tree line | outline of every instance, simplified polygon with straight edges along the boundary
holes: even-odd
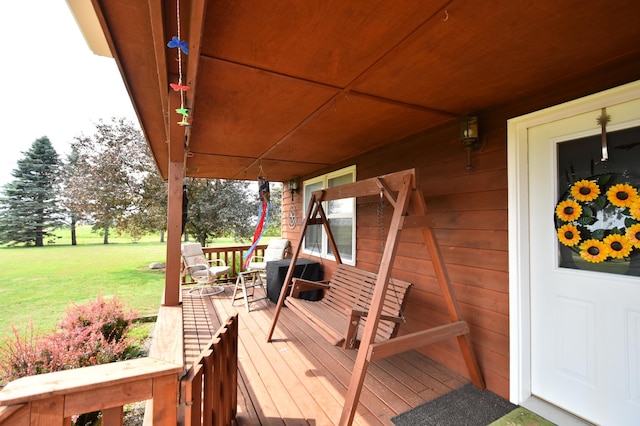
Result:
[[[143,134],[134,123],[124,118],[113,118],[110,122],[98,121],[94,135],[75,137],[70,144],[71,149],[65,160],[61,159],[46,136],[36,139],[12,172],[13,180],[4,186],[0,200],[0,244],[38,246],[55,241],[55,230],[68,226],[71,234],[71,244],[77,245],[75,230],[78,223],[90,223],[94,231],[103,236],[103,243],[108,244],[111,232],[126,233],[136,240],[148,233],[158,232],[163,242],[167,225],[167,184],[159,175]],[[184,233],[187,240],[190,235],[205,246],[212,238],[232,237],[240,241],[252,236],[259,208],[259,195],[250,182],[229,180],[184,178]],[[272,207],[270,225],[272,232],[279,233],[280,226],[281,186],[277,186],[271,193]]]

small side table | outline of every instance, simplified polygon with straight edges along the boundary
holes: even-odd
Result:
[[[261,277],[259,271],[245,271],[238,274],[236,281],[232,298],[232,306],[235,306],[235,301],[244,299],[244,303],[248,312],[250,312],[250,307],[251,303],[267,299],[267,290]],[[262,288],[263,296],[255,297],[255,290],[256,286]],[[242,293],[239,296],[238,293]]]

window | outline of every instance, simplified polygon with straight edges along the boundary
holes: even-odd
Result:
[[[355,264],[355,198],[349,198],[325,202],[323,206],[329,225],[343,262],[349,264]],[[303,185],[304,197],[304,209],[308,207],[312,192],[326,188],[334,187],[349,183],[355,182],[356,169],[354,165],[340,170],[305,181]],[[331,259],[335,259],[335,255],[329,246],[327,236],[322,225],[310,225],[307,230],[303,247],[304,253]],[[304,211],[305,217],[308,212]]]

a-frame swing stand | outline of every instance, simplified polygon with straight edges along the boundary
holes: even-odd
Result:
[[[468,324],[461,319],[460,311],[432,227],[432,220],[428,213],[422,192],[416,188],[415,170],[411,169],[344,185],[313,192],[307,210],[306,218],[283,285],[267,340],[271,340],[282,306],[291,286],[295,265],[301,249],[303,240],[309,225],[322,223],[338,264],[342,263],[322,205],[323,202],[347,198],[369,196],[383,194],[394,209],[381,261],[366,323],[350,381],[339,425],[350,425],[354,418],[369,362],[450,338],[456,337],[471,380],[477,388],[484,389],[485,385],[470,343]],[[398,337],[382,342],[374,343],[379,322],[401,231],[408,229],[421,229],[450,320],[448,324]]]

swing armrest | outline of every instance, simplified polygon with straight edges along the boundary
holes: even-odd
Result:
[[[299,298],[300,292],[319,289],[326,290],[330,288],[328,281],[311,281],[299,278],[293,278],[292,282],[293,284],[293,288],[291,293],[291,297]]]
[[[368,311],[362,310],[351,309],[347,308],[347,312],[352,318],[363,317],[367,317],[368,315]],[[391,315],[381,314],[380,317],[381,320],[391,321],[396,323],[400,323],[404,322],[403,318],[399,316],[395,316]]]

